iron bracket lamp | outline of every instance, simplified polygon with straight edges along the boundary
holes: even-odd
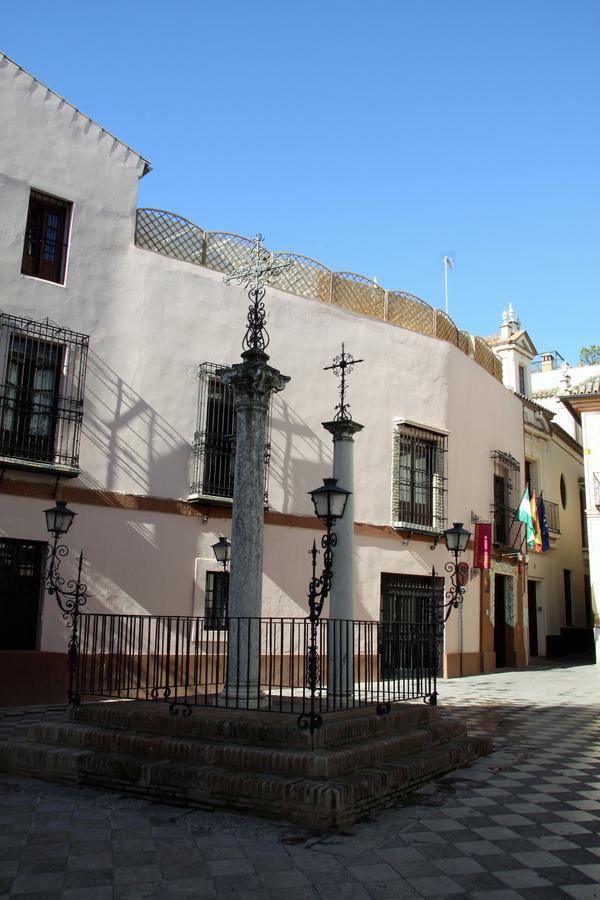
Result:
[[[81,550],[78,560],[76,578],[66,579],[61,572],[61,564],[70,552],[67,546],[59,543],[61,537],[69,531],[76,513],[68,509],[65,502],[57,501],[55,506],[44,511],[48,531],[53,537],[53,544],[48,548],[44,578],[44,582],[49,594],[54,596],[71,633],[67,651],[67,661],[69,676],[68,701],[70,705],[77,705],[80,699],[76,687],[76,677],[78,665],[79,645],[79,620],[80,610],[87,602],[87,586],[80,580],[84,558]]]
[[[454,555],[454,561],[445,563],[445,571],[450,574],[451,582],[451,588],[445,593],[446,601],[444,605],[444,622],[446,622],[452,610],[462,605],[464,599],[465,587],[469,578],[469,565],[465,562],[459,562],[459,556],[467,549],[472,533],[464,529],[462,522],[455,522],[451,528],[444,531],[444,535],[447,549]]]
[[[216,561],[222,564],[225,572],[227,570],[227,566],[231,559],[231,543],[226,537],[221,536],[218,542],[211,546],[216,560]]]
[[[310,630],[305,669],[306,681],[310,695],[310,709],[308,713],[303,712],[298,718],[298,723],[301,728],[309,728],[311,735],[322,723],[321,716],[315,712],[316,701],[320,694],[320,680],[321,676],[317,637],[319,621],[325,601],[331,589],[332,580],[333,550],[337,542],[337,537],[332,528],[336,521],[343,517],[350,491],[338,486],[336,478],[326,478],[320,487],[310,492],[316,516],[324,522],[327,532],[321,537],[321,546],[323,550],[323,569],[321,574],[317,575],[317,557],[319,552],[315,540],[309,554],[312,559],[312,574],[308,589],[309,623]]]

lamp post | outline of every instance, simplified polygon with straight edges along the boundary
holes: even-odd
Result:
[[[318,625],[324,603],[330,591],[332,581],[333,549],[337,542],[337,535],[331,531],[334,523],[343,517],[348,499],[351,492],[337,485],[337,478],[325,478],[322,486],[309,492],[314,506],[316,516],[323,521],[326,527],[326,532],[321,539],[324,566],[321,575],[317,575],[316,567],[318,552],[315,540],[309,553],[312,559],[312,573],[308,593],[309,614],[308,618],[310,628],[305,671],[307,684],[310,692],[310,711],[299,716],[298,723],[301,728],[310,728],[311,735],[322,724],[321,716],[315,712],[315,703],[320,691],[320,662],[317,644]]]
[[[446,593],[444,622],[447,620],[452,610],[458,608],[463,602],[466,584],[468,580],[469,568],[467,562],[459,562],[459,556],[466,550],[472,533],[463,528],[463,523],[455,522],[452,528],[445,530],[444,535],[447,549],[454,555],[454,562],[446,562],[445,571],[451,575],[451,588]]]
[[[231,559],[231,544],[226,537],[221,536],[218,542],[211,546],[217,563],[223,564],[224,572],[227,572],[227,566]]]
[[[78,663],[79,639],[78,621],[81,607],[87,602],[87,586],[80,580],[84,556],[81,550],[78,560],[76,579],[65,579],[60,570],[61,563],[69,554],[69,548],[63,544],[59,544],[60,538],[66,534],[72,525],[76,513],[68,509],[65,502],[57,501],[54,507],[44,510],[48,532],[53,536],[53,542],[48,551],[44,581],[49,594],[56,596],[56,600],[71,633],[68,645],[67,658],[69,677],[68,699],[69,705],[78,705],[80,697],[76,689],[75,681]]]

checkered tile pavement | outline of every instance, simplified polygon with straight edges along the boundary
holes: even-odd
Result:
[[[472,729],[494,734],[495,753],[417,792],[406,801],[338,834],[318,836],[297,827],[218,812],[178,809],[85,788],[62,787],[0,775],[0,900],[90,900],[197,897],[267,898],[331,898],[349,900],[376,898],[473,898],[477,900],[516,900],[520,898],[600,900],[600,666],[563,665],[456,680],[439,684],[441,706],[462,713]],[[57,715],[54,709],[16,710],[0,719],[0,736],[25,727],[37,717]]]

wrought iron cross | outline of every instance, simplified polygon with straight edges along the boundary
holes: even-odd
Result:
[[[342,342],[342,352],[338,356],[334,357],[332,365],[324,368],[324,371],[332,370],[336,376],[340,378],[339,392],[340,396],[340,401],[335,408],[336,412],[334,416],[334,421],[349,421],[351,418],[349,411],[350,405],[346,398],[346,377],[352,372],[354,365],[363,362],[363,359],[355,359],[349,354],[345,352],[344,344]]]
[[[274,257],[262,244],[263,236],[258,232],[254,239],[249,262],[242,265],[224,277],[224,283],[229,284],[235,282],[247,288],[250,305],[247,318],[248,324],[242,347],[246,350],[264,351],[269,342],[269,336],[265,326],[266,318],[264,299],[267,284],[293,266],[294,260],[275,262]]]

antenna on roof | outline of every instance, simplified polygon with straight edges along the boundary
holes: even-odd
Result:
[[[445,311],[448,316],[448,270],[455,268],[455,264],[454,255],[451,256],[445,253],[442,257],[442,261],[444,269],[444,283],[445,305]]]

